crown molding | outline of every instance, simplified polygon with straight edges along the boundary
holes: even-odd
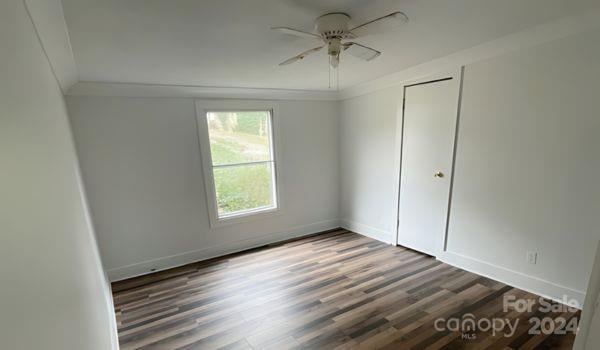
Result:
[[[538,45],[547,42],[567,37],[574,34],[591,30],[600,26],[600,11],[593,11],[583,14],[567,17],[502,37],[437,59],[423,63],[401,71],[387,75],[383,77],[344,89],[339,92],[340,100],[348,99],[390,87],[402,85],[408,82],[427,77],[441,71],[446,71],[497,56],[508,52]]]
[[[63,94],[67,92],[78,80],[78,74],[62,5],[61,0],[23,0],[24,5],[32,24],[41,46]]]
[[[72,96],[108,96],[135,97],[208,98],[249,99],[272,100],[302,100],[325,101],[335,101],[339,100],[339,95],[337,91],[302,90],[280,89],[254,88],[216,87],[175,85],[155,84],[121,83],[97,82],[87,82],[83,81],[76,84],[68,91],[67,95]]]

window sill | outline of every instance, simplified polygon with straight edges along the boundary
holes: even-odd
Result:
[[[273,216],[280,215],[281,213],[281,207],[268,207],[266,208],[258,209],[250,211],[241,212],[218,218],[211,218],[210,223],[211,228],[218,228],[231,225],[240,224],[248,222],[255,221]]]

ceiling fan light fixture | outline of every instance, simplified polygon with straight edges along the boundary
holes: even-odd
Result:
[[[330,63],[333,69],[337,68],[339,66],[340,58],[339,60],[339,55],[334,56],[333,54],[331,57]]]

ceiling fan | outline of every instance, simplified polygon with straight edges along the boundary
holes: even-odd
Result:
[[[397,11],[369,21],[365,23],[351,27],[350,22],[351,18],[348,14],[340,12],[327,13],[319,17],[315,20],[315,33],[303,31],[287,27],[272,27],[271,29],[279,31],[283,33],[306,38],[315,39],[321,41],[321,45],[301,53],[280,63],[280,66],[287,65],[302,60],[307,56],[317,52],[327,47],[328,54],[331,67],[337,68],[340,61],[340,54],[344,52],[363,60],[370,61],[382,54],[377,50],[351,40],[371,34],[372,30],[377,24],[381,24],[387,22],[395,22],[406,23],[409,19],[403,12]]]

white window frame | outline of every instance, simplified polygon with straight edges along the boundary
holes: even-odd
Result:
[[[208,212],[211,227],[217,227],[260,219],[280,213],[282,208],[281,191],[280,162],[279,153],[280,148],[278,123],[279,108],[278,104],[268,101],[230,100],[195,100],[196,117],[201,158]],[[245,211],[234,214],[219,217],[214,176],[207,117],[207,112],[222,112],[245,111],[269,111],[271,120],[271,148],[273,163],[273,175],[274,207],[262,208]]]

